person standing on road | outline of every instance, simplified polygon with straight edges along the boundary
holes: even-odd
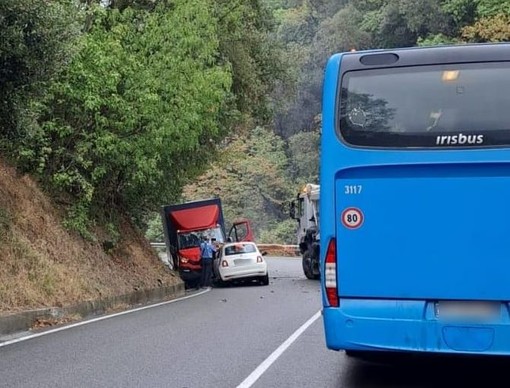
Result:
[[[214,245],[209,241],[204,238],[200,245],[201,259],[201,263],[202,269],[200,287],[203,288],[210,287],[212,280],[212,270],[213,260],[216,249]]]

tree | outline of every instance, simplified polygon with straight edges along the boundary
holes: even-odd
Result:
[[[288,140],[289,163],[290,177],[300,186],[301,186],[307,183],[318,183],[319,179],[319,158],[320,134],[318,130],[307,132],[301,132],[291,136]]]
[[[262,0],[245,1],[241,0],[209,0],[213,7],[214,14],[218,21],[219,52],[222,60],[231,67],[233,80],[232,91],[235,98],[235,106],[241,114],[236,117],[237,122],[244,118],[249,117],[255,118],[258,123],[267,123],[272,118],[270,95],[278,82],[286,82],[287,77],[285,65],[282,60],[281,46],[272,33],[275,26],[273,15]]]
[[[471,42],[491,42],[506,41],[510,39],[510,30],[508,26],[510,19],[510,3],[505,0],[445,0],[442,5],[443,10],[454,22],[455,29],[449,34],[442,33],[435,35],[431,35],[424,40],[419,44],[435,44],[448,43]]]
[[[61,79],[52,86],[41,113],[40,130],[27,137],[26,144],[34,149],[37,155],[32,161],[43,159],[42,165],[33,166],[43,176],[48,177],[52,185],[76,198],[71,214],[72,226],[85,231],[87,220],[106,213],[107,218],[120,210],[139,220],[146,211],[177,198],[185,181],[197,173],[214,155],[214,144],[226,134],[222,125],[225,108],[230,100],[232,80],[228,66],[217,63],[219,44],[217,37],[218,25],[206,0],[179,0],[172,3],[171,11],[163,4],[150,11],[127,8],[122,11],[96,6],[90,8],[93,22],[87,34],[81,39],[78,53]]]
[[[510,40],[510,2],[503,0],[478,0],[476,11],[477,19],[470,25],[464,26],[461,31],[461,37],[468,42],[493,42],[506,41]]]
[[[314,41],[314,51],[311,57],[319,58],[314,64],[323,69],[328,58],[334,53],[348,51],[352,49],[360,50],[370,48],[370,37],[368,33],[359,28],[363,21],[363,13],[351,5],[342,9],[333,16],[324,20],[321,24]]]
[[[277,38],[287,47],[296,45],[302,47],[311,43],[316,32],[318,21],[314,14],[313,9],[309,3],[305,1],[301,6],[294,8],[282,9],[277,12],[279,24],[277,30]]]
[[[72,54],[72,45],[79,31],[76,23],[80,14],[72,1],[16,0],[2,0],[0,4],[0,132],[4,138],[10,139],[5,144],[12,150],[15,146],[14,142],[30,129],[29,124],[31,113],[29,109],[30,100],[44,95],[48,82],[66,66]]]
[[[438,34],[450,35],[454,30],[453,21],[449,14],[442,7],[443,0],[425,0],[418,2],[411,0],[400,0],[396,1],[384,0],[364,0],[350,2],[365,15],[361,27],[372,34],[372,46],[378,48],[389,48],[414,46],[418,39]]]
[[[300,51],[304,57],[301,62],[297,63],[300,68],[294,99],[287,104],[286,109],[279,112],[276,117],[276,132],[286,139],[303,131],[307,132],[313,130],[315,117],[320,113],[323,76],[325,64],[330,55],[337,52],[348,51],[353,48],[359,49],[368,48],[370,44],[370,34],[359,27],[363,19],[363,14],[352,5],[342,9],[335,14],[321,21],[309,49],[301,49]]]
[[[510,15],[499,14],[494,16],[484,17],[477,21],[471,26],[467,26],[463,28],[461,37],[468,42],[495,42],[510,41]]]
[[[197,181],[187,186],[184,191],[184,200],[195,200],[213,197],[221,197],[227,222],[230,223],[239,218],[247,218],[251,220],[257,235],[273,225],[275,221],[280,221],[288,218],[283,205],[292,195],[289,181],[286,176],[287,158],[285,154],[283,141],[269,130],[262,127],[256,127],[244,135],[236,135],[232,137],[221,153],[220,159]]]

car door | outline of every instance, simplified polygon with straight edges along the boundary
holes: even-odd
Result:
[[[219,248],[221,249],[218,249],[217,253],[213,262],[213,274],[215,277],[219,277],[219,267],[223,254],[223,248]]]
[[[254,240],[253,232],[251,228],[250,222],[247,220],[240,220],[235,222],[234,222],[228,234],[229,241],[236,242],[245,241],[249,241],[253,242]]]

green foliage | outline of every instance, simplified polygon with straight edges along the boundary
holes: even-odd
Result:
[[[92,239],[90,232],[96,221],[106,225],[115,240],[115,213],[126,212],[141,224],[159,205],[179,200],[183,186],[203,173],[200,183],[186,187],[185,198],[192,199],[218,195],[223,199],[228,220],[243,217],[253,218],[258,234],[275,238],[292,229],[281,206],[291,196],[293,183],[317,182],[322,82],[325,61],[332,53],[354,49],[510,40],[510,3],[506,0],[250,0],[177,0],[156,2],[152,0],[75,1],[67,0],[4,0],[0,5],[0,115],[1,144],[17,158],[18,168],[36,173],[49,188],[70,203],[67,225]],[[160,220],[149,222],[149,234],[159,239]],[[279,137],[267,128],[272,121]]]
[[[115,214],[125,212],[141,224],[149,212],[180,197],[183,185],[202,172],[217,155],[217,145],[244,122],[268,122],[271,117],[271,92],[277,85],[284,85],[289,77],[280,45],[276,40],[273,15],[262,1],[179,0],[156,2],[149,0],[74,1],[68,0],[5,0],[0,6],[0,124],[4,146],[8,146],[20,169],[37,174],[49,190],[68,204],[69,216],[65,224],[89,239],[94,239],[90,231],[97,221],[107,228],[115,240]]]
[[[391,47],[404,47],[411,46],[416,37],[415,33],[410,30],[405,22],[404,17],[401,11],[399,2],[386,2],[378,9],[369,11],[364,17],[362,25],[365,30],[370,33],[372,38],[371,45],[374,47],[384,48]]]
[[[333,17],[324,20],[321,24],[314,41],[314,50],[313,57],[321,59],[316,60],[319,67],[323,68],[328,57],[334,53],[348,51],[351,49],[362,50],[370,47],[370,37],[368,33],[360,29],[359,26],[363,20],[363,13],[353,6],[349,6],[337,12]]]
[[[234,136],[222,152],[219,160],[197,181],[187,186],[184,192],[185,200],[193,200],[204,199],[217,196],[222,199],[227,225],[240,218],[248,218],[251,222],[257,236],[275,220],[285,220],[288,216],[281,205],[294,194],[289,190],[290,184],[286,176],[287,164],[287,157],[284,151],[284,144],[282,140],[269,130],[262,127],[256,127],[244,136]]]
[[[353,48],[359,49],[368,48],[370,44],[370,34],[359,27],[363,20],[363,13],[351,5],[340,9],[337,13],[329,12],[322,13],[315,11],[313,7],[304,5],[299,8],[301,14],[310,13],[309,19],[314,21],[308,23],[305,27],[308,33],[313,33],[312,43],[304,44],[307,42],[287,43],[291,66],[297,68],[294,72],[296,80],[295,95],[284,104],[276,116],[276,132],[286,139],[303,131],[311,131],[315,126],[314,121],[321,109],[320,103],[322,91],[322,85],[324,66],[329,56],[334,52],[347,51]],[[331,2],[324,2],[325,9],[330,9]],[[290,9],[286,14],[291,15]],[[324,15],[320,19],[317,15]]]
[[[149,218],[145,235],[150,241],[159,242],[164,241],[164,235],[162,221],[161,216],[157,213],[153,213]]]
[[[297,225],[296,220],[288,219],[280,222],[272,223],[262,232],[256,242],[262,243],[291,245],[296,244],[296,233]]]
[[[63,0],[57,1],[31,0],[1,0],[0,5],[0,134],[5,139],[4,144],[11,150],[16,146],[12,142],[31,129],[20,123],[25,115],[30,115],[28,108],[30,99],[44,95],[47,84],[62,68],[66,66],[73,50],[70,45],[78,34],[77,21],[78,13],[73,1]]]
[[[128,8],[123,11],[95,7],[91,10],[94,21],[89,32],[80,40],[80,50],[62,78],[53,85],[42,110],[40,130],[25,141],[35,145],[32,149],[35,155],[29,155],[34,163],[33,170],[39,168],[40,160],[44,160],[43,175],[51,179],[52,186],[72,194],[79,199],[79,206],[72,209],[72,220],[67,224],[83,232],[87,226],[86,216],[92,208],[101,209],[107,213],[119,208],[140,219],[145,210],[176,198],[184,181],[198,171],[201,165],[211,159],[214,154],[212,144],[226,134],[222,125],[224,109],[230,98],[231,77],[228,66],[216,64],[219,42],[216,38],[217,28],[206,1],[199,0],[187,1],[181,0],[174,3],[171,13],[163,5],[150,12]]]
[[[309,137],[316,133],[315,119],[320,113],[321,106],[322,76],[326,61],[332,53],[346,51],[353,48],[357,50],[460,43],[467,42],[481,42],[510,41],[510,2],[506,0],[353,0],[346,2],[297,0],[293,2],[272,0],[271,5],[275,11],[279,25],[278,37],[284,42],[296,82],[294,86],[295,96],[284,101],[276,115],[275,130],[287,141],[291,179],[299,183],[314,182],[318,169],[318,149],[309,148],[313,143]],[[344,3],[332,12],[334,6]]]
[[[313,131],[311,132],[301,132],[294,135],[288,139],[288,147],[290,171],[292,179],[297,182],[299,186],[309,183],[316,183],[319,179],[319,157],[320,135],[318,131]]]
[[[446,13],[450,15],[458,26],[462,26],[473,23],[476,17],[477,11],[477,5],[478,1],[468,0],[447,0],[442,3],[442,8]]]
[[[346,51],[353,49],[357,50],[459,43],[463,41],[492,41],[503,40],[507,37],[506,19],[500,16],[507,14],[510,3],[505,0],[425,0],[421,1],[409,0],[352,0],[344,2],[297,0],[293,2],[283,1],[270,1],[271,5],[277,15],[279,38],[284,42],[295,83],[292,89],[296,94],[290,98],[282,95],[277,95],[282,101],[275,119],[276,132],[286,139],[303,131],[310,131],[313,127],[314,118],[319,114],[324,66],[331,53]]]
[[[493,17],[499,15],[510,15],[510,2],[507,0],[478,0],[474,1],[477,5],[477,11],[478,15],[482,18]]]
[[[495,42],[510,41],[510,15],[498,14],[499,15],[488,17],[484,17],[475,22],[472,26],[467,26],[462,29],[462,38],[469,42]]]
[[[431,46],[449,44],[454,44],[461,43],[461,41],[457,38],[450,37],[446,36],[445,35],[440,33],[440,34],[431,35],[425,38],[419,38],[417,42],[417,45],[422,46]]]
[[[108,1],[96,0],[97,3],[101,3],[103,4],[108,3],[108,7],[118,9],[122,11],[128,8],[150,10],[154,9],[156,5],[156,1],[152,0],[110,0]],[[86,2],[91,0],[81,0]]]
[[[221,58],[231,66],[233,81],[232,90],[235,95],[235,106],[242,115],[237,117],[238,120],[246,115],[254,118],[260,123],[268,122],[271,117],[270,94],[278,82],[286,82],[287,77],[285,64],[282,60],[281,44],[277,41],[272,33],[275,25],[273,15],[261,0],[244,1],[240,0],[209,0],[214,6],[214,14],[218,21],[218,33]]]
[[[308,3],[304,2],[300,7],[287,9],[282,9],[277,12],[279,23],[277,31],[278,39],[286,45],[290,44],[303,46],[303,45],[311,43],[315,34],[317,23],[312,10]]]
[[[425,0],[418,2],[410,0],[400,0],[400,12],[408,29],[419,39],[420,38],[428,35],[441,33],[447,35],[451,35],[453,32],[453,21],[450,15],[445,12],[442,7],[443,0]]]
[[[84,238],[89,241],[96,241],[94,236],[90,230],[92,226],[92,222],[89,215],[89,204],[85,201],[78,201],[71,206],[68,212],[68,216],[64,222],[64,226],[69,229],[77,232]]]
[[[354,1],[351,2],[356,8],[365,13],[361,27],[372,34],[372,45],[379,48],[405,47],[415,45],[418,39],[422,39],[430,35],[443,34],[450,35],[454,28],[453,18],[442,7],[444,0],[425,0],[418,2],[411,0],[388,1],[388,0],[364,1],[359,3]]]

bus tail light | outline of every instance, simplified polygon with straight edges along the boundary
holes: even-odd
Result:
[[[336,239],[332,238],[329,242],[328,247],[326,252],[325,263],[325,286],[327,298],[329,303],[331,307],[339,307],[339,301],[337,289],[337,285],[336,266],[337,262],[336,247]]]

